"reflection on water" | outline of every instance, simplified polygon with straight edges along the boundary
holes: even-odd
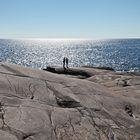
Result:
[[[87,65],[92,66],[108,66],[113,68],[116,70],[140,70],[140,39],[127,39],[105,40],[96,40],[98,41],[92,40],[2,40],[1,38],[0,43],[0,60],[2,61],[6,61],[26,66],[36,68],[40,68],[45,67],[49,65],[54,66],[62,66],[62,61],[64,56],[68,57],[69,59],[69,65],[72,67]]]

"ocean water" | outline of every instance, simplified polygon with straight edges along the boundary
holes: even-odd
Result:
[[[43,40],[16,40],[0,39],[0,61],[13,63],[21,65],[28,67],[37,68],[46,68],[46,66],[61,66],[62,68],[62,61],[64,56],[69,58],[69,67],[90,66],[102,66],[111,67],[115,69],[117,71],[140,71],[140,39],[128,39],[96,40],[62,40],[64,39],[58,40],[53,39]]]

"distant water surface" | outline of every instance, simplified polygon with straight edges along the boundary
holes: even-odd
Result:
[[[117,71],[140,71],[140,39],[124,39],[102,40],[55,40],[51,39],[45,40],[16,40],[0,39],[0,61],[13,63],[29,67],[38,68],[44,68],[47,66],[62,66],[62,61],[64,56],[68,57],[69,59],[69,66],[71,67],[86,66],[84,65],[93,66],[102,66],[111,67],[115,69]]]

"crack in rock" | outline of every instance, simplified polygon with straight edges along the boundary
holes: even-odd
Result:
[[[68,96],[64,96],[60,98],[58,97],[56,97],[57,104],[61,107],[66,108],[72,108],[81,107],[80,102],[78,102]]]
[[[130,105],[126,105],[125,108],[126,114],[127,112],[129,116],[132,117],[133,117],[133,115],[132,106]]]

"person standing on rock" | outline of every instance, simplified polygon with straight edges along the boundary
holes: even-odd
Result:
[[[64,57],[63,60],[63,67],[65,70],[65,67],[66,57]]]
[[[68,58],[66,56],[66,66],[68,69]]]
[[[64,57],[63,60],[63,67],[64,69],[68,68],[68,61],[69,61],[67,57]],[[65,66],[66,66],[66,67],[65,68]]]

